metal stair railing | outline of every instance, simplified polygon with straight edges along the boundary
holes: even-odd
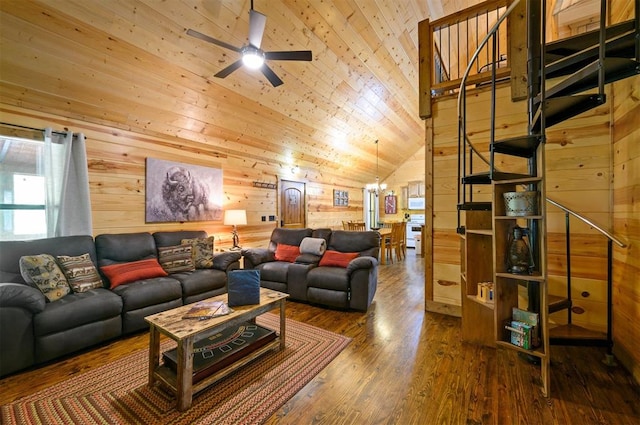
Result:
[[[496,34],[503,21],[507,18],[520,2],[520,0],[515,0],[497,20],[480,43],[471,57],[460,82],[457,104],[458,136],[458,174],[457,199],[458,203],[457,226],[457,232],[463,233],[460,223],[460,205],[466,202],[467,196],[466,189],[466,185],[462,183],[462,179],[461,172],[466,176],[467,164],[467,145],[470,149],[469,162],[469,169],[471,174],[473,171],[473,153],[475,153],[486,162],[489,163],[478,151],[468,137],[466,130],[466,84],[474,64],[482,50],[491,38],[493,43],[492,59],[492,63],[496,64]],[[495,95],[496,73],[496,67],[494,64],[491,71],[492,76],[491,81],[492,92],[491,103],[491,144],[494,140],[495,122]],[[473,194],[470,190],[469,202],[473,202]]]
[[[627,244],[612,233],[581,214],[551,199],[546,198],[547,202],[564,211],[565,215],[566,259],[567,271],[567,298],[570,304],[567,310],[567,321],[570,326],[572,323],[572,317],[571,302],[572,298],[571,285],[571,262],[570,217],[572,216],[593,228],[607,239],[607,326],[606,339],[603,344],[601,340],[588,339],[584,340],[565,338],[558,338],[558,343],[562,345],[603,345],[607,348],[607,357],[605,362],[611,365],[613,361],[612,352],[613,345],[612,326],[612,310],[613,282],[612,278],[613,258],[613,243],[622,248],[626,248]]]

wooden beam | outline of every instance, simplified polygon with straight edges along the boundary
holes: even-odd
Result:
[[[422,237],[423,256],[421,261],[424,261],[425,293],[425,310],[429,311],[430,302],[433,302],[433,264],[434,226],[433,222],[434,212],[434,159],[433,150],[434,146],[433,121],[432,117],[425,120],[425,199],[426,203],[425,210],[425,220],[424,233]]]
[[[419,22],[418,27],[419,55],[419,114],[422,119],[431,118],[431,96],[432,66],[433,59],[432,50],[432,34],[428,19]]]
[[[515,8],[507,19],[507,28],[509,47],[509,63],[511,71],[511,97],[512,101],[518,101],[526,99],[528,94],[527,83],[527,31],[523,30],[527,28],[526,11],[526,2],[522,1]]]

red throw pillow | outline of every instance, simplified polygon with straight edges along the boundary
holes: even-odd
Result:
[[[282,244],[277,244],[275,255],[275,259],[278,261],[295,262],[296,258],[300,255],[300,251],[299,246],[290,245]]]
[[[346,268],[351,260],[352,260],[359,256],[359,253],[355,252],[342,252],[330,250],[326,250],[324,254],[319,263],[319,266],[324,266],[341,267]]]
[[[100,267],[101,270],[109,280],[111,290],[120,285],[143,279],[167,276],[167,272],[163,269],[156,259],[148,259],[133,262],[116,264]]]

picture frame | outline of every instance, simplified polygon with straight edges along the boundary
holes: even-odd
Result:
[[[223,184],[222,169],[182,163],[151,158],[146,158],[145,203],[145,219],[146,223],[168,222],[213,221],[222,220],[223,216],[222,202],[223,198]]]
[[[385,214],[396,214],[397,212],[397,196],[395,195],[386,195],[385,198]]]
[[[349,204],[349,195],[348,191],[344,190],[335,190],[333,191],[334,201],[334,206],[348,206]]]

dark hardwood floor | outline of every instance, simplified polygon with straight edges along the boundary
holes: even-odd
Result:
[[[287,317],[350,336],[353,340],[338,357],[274,415],[267,423],[272,424],[604,424],[620,425],[640,423],[640,388],[622,367],[607,367],[602,362],[605,351],[599,348],[552,347],[551,397],[543,398],[538,387],[539,369],[509,350],[474,346],[460,341],[460,319],[424,311],[422,259],[417,259],[411,249],[406,261],[380,267],[378,291],[373,305],[367,313],[335,311],[294,302],[287,303]],[[141,333],[51,364],[0,380],[0,404],[9,402],[135,350],[148,347],[148,334]]]

